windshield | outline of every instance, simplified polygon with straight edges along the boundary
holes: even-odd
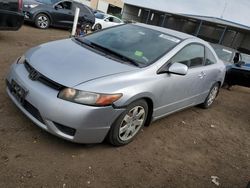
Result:
[[[231,62],[233,54],[234,54],[233,51],[230,50],[222,47],[220,46],[212,45],[218,57],[222,60],[227,62]]]
[[[104,19],[105,15],[106,14],[99,13],[95,13],[95,17],[99,19]]]
[[[128,25],[124,25],[105,30],[83,37],[90,42],[106,49],[111,52],[115,53],[132,60],[141,66],[146,66],[152,63],[164,55],[179,43],[181,40],[179,39],[158,31],[150,29],[135,25],[130,24]]]

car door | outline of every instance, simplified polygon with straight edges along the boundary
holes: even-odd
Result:
[[[164,74],[158,75],[162,77],[160,80],[159,85],[162,88],[158,97],[160,107],[156,109],[155,114],[157,116],[162,116],[184,108],[198,104],[204,102],[203,99],[204,87],[201,86],[204,84],[204,74],[205,66],[204,68],[205,49],[203,45],[194,43],[195,44],[190,44],[181,49],[181,50],[168,61],[168,64],[177,63],[181,63],[187,65],[189,69],[187,74],[183,76],[174,74]]]
[[[245,64],[240,66],[234,65],[230,71],[228,80],[227,80],[230,85],[238,85],[248,87],[250,87],[250,64]]]
[[[103,23],[102,28],[106,28],[114,26],[113,17],[109,16],[105,18]]]
[[[62,1],[54,5],[53,9],[52,16],[54,23],[54,25],[62,27],[71,27],[73,24],[74,17],[73,4],[71,1]]]

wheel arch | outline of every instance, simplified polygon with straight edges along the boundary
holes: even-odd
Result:
[[[143,93],[136,95],[132,97],[125,102],[124,101],[124,105],[116,104],[115,103],[115,107],[120,108],[125,108],[130,104],[139,100],[145,100],[148,105],[148,114],[147,119],[145,125],[145,126],[149,126],[152,120],[153,114],[154,109],[155,99],[153,95],[149,93]]]

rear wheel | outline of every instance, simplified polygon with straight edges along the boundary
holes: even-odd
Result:
[[[205,101],[203,101],[205,102],[201,104],[201,107],[205,108],[205,109],[210,107],[212,105],[216,98],[219,92],[220,85],[218,84],[220,83],[215,83],[210,90],[210,91]]]
[[[145,100],[140,100],[135,102],[134,102],[128,106],[126,111],[116,120],[112,126],[108,136],[109,141],[112,145],[119,146],[125,145],[131,142],[139,132],[141,129],[145,124],[147,118],[148,112],[148,106]]]
[[[102,26],[100,24],[96,24],[94,28],[95,31],[103,29],[102,28]]]
[[[35,24],[38,28],[43,29],[47,29],[49,27],[50,23],[50,21],[49,17],[45,14],[38,14],[35,19]]]

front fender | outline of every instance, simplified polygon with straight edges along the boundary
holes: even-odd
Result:
[[[118,101],[114,103],[114,107],[117,108],[124,108],[133,102],[141,99],[147,99],[151,100],[154,105],[156,98],[155,100],[155,96],[151,93],[147,92],[141,92],[143,93],[138,93],[128,98],[127,96],[125,99],[119,100]]]

